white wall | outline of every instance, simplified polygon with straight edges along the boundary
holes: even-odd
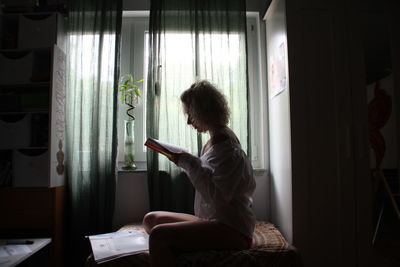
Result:
[[[147,177],[147,172],[119,172],[117,178],[115,202],[114,218],[113,223],[113,229],[116,230],[122,226],[129,223],[137,222],[141,222],[144,216],[149,210],[149,201]]]
[[[116,230],[124,225],[135,222],[141,222],[144,216],[149,210],[149,200],[148,191],[147,174],[145,171],[133,172],[123,172],[119,172],[117,179],[115,206],[113,224],[113,229]],[[269,198],[268,189],[268,185],[269,183],[267,173],[264,171],[256,171],[254,173],[257,186],[253,196],[253,209],[256,215],[257,220],[268,220],[269,209],[266,204]]]
[[[264,170],[254,170],[254,176],[256,183],[256,187],[255,191],[253,195],[253,210],[256,216],[256,219],[262,221],[269,221],[270,217],[270,200],[269,185],[270,181],[269,180],[268,172]]]
[[[150,0],[123,0],[123,10],[150,10]]]
[[[123,9],[126,10],[149,10],[150,8],[150,0],[123,0]],[[246,0],[246,7],[247,11],[257,11],[263,13],[265,12],[267,6],[267,2],[271,2],[270,1],[262,0]]]
[[[269,100],[269,132],[270,170],[271,180],[270,184],[271,200],[271,219],[272,223],[276,224],[282,233],[289,242],[292,242],[293,235],[292,231],[292,193],[291,146],[290,123],[290,95],[288,83],[287,62],[287,58],[279,60],[275,57],[280,51],[280,46],[283,45],[284,49],[283,53],[287,54],[286,49],[287,42],[286,29],[286,17],[284,1],[275,1],[269,8],[266,16],[267,64],[269,78],[268,85],[270,89]],[[282,84],[284,91],[277,95],[271,95],[271,87],[281,87],[280,81],[272,82],[272,68],[275,72],[282,68],[283,73],[280,77],[286,76],[286,85]],[[279,67],[279,61],[282,63]]]

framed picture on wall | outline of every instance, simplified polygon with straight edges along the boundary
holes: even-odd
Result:
[[[270,98],[272,98],[283,92],[287,87],[287,82],[288,78],[287,71],[287,67],[286,42],[282,41],[277,45],[272,48],[272,53],[270,53],[268,63],[268,82],[269,92]]]

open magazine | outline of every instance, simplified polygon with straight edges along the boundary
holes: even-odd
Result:
[[[145,143],[144,145],[150,148],[151,149],[155,150],[155,151],[164,155],[169,159],[171,160],[171,157],[172,159],[174,153],[178,153],[187,152],[186,150],[180,147],[164,142],[158,140],[153,138],[148,138]]]
[[[133,230],[129,230],[125,231],[115,232],[110,233],[88,236],[91,244],[92,249],[95,262],[99,264],[108,261],[118,258],[143,252],[149,250],[148,239],[148,234],[139,231]]]

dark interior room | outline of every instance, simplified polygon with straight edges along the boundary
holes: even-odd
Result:
[[[399,267],[400,261],[400,2],[395,0],[90,0],[0,0],[0,266],[107,266],[111,267],[192,266],[357,267]]]

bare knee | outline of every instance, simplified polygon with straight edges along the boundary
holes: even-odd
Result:
[[[152,266],[158,267],[159,266],[167,267],[171,266],[175,266],[175,257],[172,246],[171,241],[171,230],[167,225],[160,224],[153,227],[149,236],[149,249]]]
[[[160,252],[160,250],[164,252],[167,250],[171,250],[175,247],[173,230],[167,225],[160,224],[154,226],[150,234],[149,235],[149,246],[150,254],[154,253],[155,252]]]
[[[150,212],[145,215],[142,223],[144,228],[149,235],[154,227],[155,226],[159,224],[158,218],[159,220],[159,216],[157,211],[153,211],[155,212]]]
[[[194,216],[189,214],[179,213],[160,211],[154,211],[146,214],[143,219],[143,225],[148,234],[149,233],[150,233],[154,227],[161,224],[178,222],[189,221],[196,221],[199,219],[198,218]]]
[[[155,225],[152,229],[149,235],[149,246],[152,247],[157,246],[157,247],[161,245],[162,246],[163,246],[167,239],[166,238],[166,232],[167,232],[164,226],[162,225]]]

